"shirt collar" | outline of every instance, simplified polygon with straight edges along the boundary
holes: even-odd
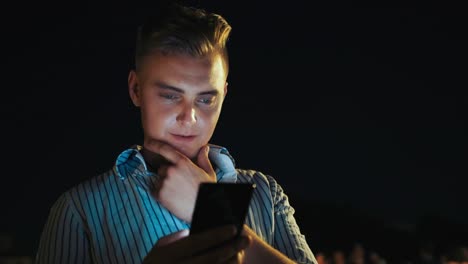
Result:
[[[142,155],[139,151],[143,148],[139,145],[134,145],[118,155],[114,168],[116,173],[120,179],[124,180],[128,177],[141,176],[150,176],[155,174],[149,171]],[[210,148],[209,154],[209,158],[216,172],[218,182],[228,182],[235,183],[237,180],[237,173],[235,169],[235,161],[226,148],[219,145],[209,144]]]

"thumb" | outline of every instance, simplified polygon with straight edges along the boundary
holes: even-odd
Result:
[[[188,236],[189,234],[189,230],[187,229],[185,229],[178,232],[165,236],[158,240],[156,246],[163,246],[174,242]]]
[[[207,145],[200,149],[197,159],[198,163],[198,166],[201,168],[212,177],[216,177],[216,174],[212,166],[208,156],[209,150],[209,146]]]

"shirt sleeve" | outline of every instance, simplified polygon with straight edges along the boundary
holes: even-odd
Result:
[[[89,240],[87,236],[82,222],[73,204],[67,195],[62,195],[54,204],[51,209],[45,225],[42,231],[35,260],[35,264],[40,264],[45,263],[49,264],[58,263],[91,263],[89,244]]]
[[[269,177],[270,187],[274,205],[274,214],[275,222],[273,242],[273,246],[291,259],[296,261],[298,263],[309,263],[318,264],[307,242],[305,237],[301,232],[299,227],[294,217],[295,210],[290,204],[287,196],[280,185],[271,177]]]

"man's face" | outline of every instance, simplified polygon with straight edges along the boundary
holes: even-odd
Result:
[[[227,90],[226,80],[227,76],[226,70],[223,66],[222,57],[218,55],[208,56],[201,58],[196,58],[185,55],[164,55],[159,52],[145,57],[137,74],[133,70],[129,76],[129,90],[133,103],[140,108],[144,133],[144,147],[150,150],[155,140],[165,142],[171,145],[191,159],[195,158],[200,148],[208,143],[215,129]]]

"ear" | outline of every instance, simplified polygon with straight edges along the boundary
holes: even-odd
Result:
[[[227,90],[228,86],[228,82],[226,80],[224,88],[224,98],[227,94],[228,88]]]
[[[140,107],[141,103],[141,89],[139,85],[138,84],[138,79],[135,70],[131,70],[128,77],[128,84],[129,94],[131,99],[133,103],[136,107]]]

